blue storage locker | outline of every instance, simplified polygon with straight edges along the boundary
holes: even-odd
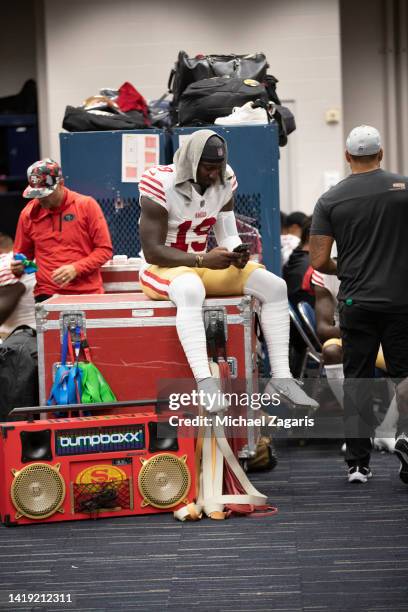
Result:
[[[140,211],[138,203],[139,193],[137,182],[122,182],[122,134],[140,134],[146,136],[155,134],[159,135],[159,146],[160,164],[165,164],[167,160],[166,149],[167,141],[163,130],[134,130],[126,131],[78,132],[60,134],[61,163],[66,185],[70,189],[84,194],[93,196],[101,206],[107,221],[111,234],[114,254],[125,254],[131,257],[137,257],[140,250],[138,223]]]
[[[31,164],[39,159],[39,152],[38,133],[37,116],[33,114],[21,115],[0,115],[0,156],[4,158],[7,176],[16,180],[20,179],[26,183],[26,173],[27,169]]]
[[[227,141],[229,157],[228,161],[236,173],[238,184],[238,189],[235,195],[235,208],[237,213],[256,219],[256,224],[262,236],[263,256],[263,262],[269,270],[281,276],[280,229],[279,181],[279,159],[278,128],[274,123],[267,125],[253,125],[224,127],[218,126],[206,126],[206,129],[211,129],[218,133]],[[175,128],[173,132],[172,140],[174,152],[179,146],[179,135],[190,134],[201,128]]]

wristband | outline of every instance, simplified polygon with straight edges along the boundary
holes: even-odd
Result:
[[[196,260],[195,267],[203,268],[203,255],[196,255]]]

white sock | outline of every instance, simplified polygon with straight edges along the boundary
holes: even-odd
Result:
[[[244,294],[253,296],[259,299],[261,303],[261,324],[268,351],[272,374],[273,378],[292,378],[289,366],[289,332],[290,326],[286,284],[284,280],[264,269],[256,269],[249,277],[244,288]]]
[[[334,395],[337,400],[342,408],[344,408],[344,393],[343,388],[344,378],[343,363],[338,363],[340,364],[325,365],[325,370],[328,384]]]
[[[272,303],[267,303],[262,306],[261,313],[261,324],[267,347],[271,368],[271,373],[274,378],[292,378],[289,366],[289,329],[290,325],[287,301]]]
[[[170,283],[168,292],[171,300],[176,304],[177,308],[176,326],[179,338],[192,371],[195,379],[200,380],[211,377],[208,361],[205,331],[202,312],[202,307],[205,297],[205,288],[200,278],[192,273],[187,273],[177,277]]]
[[[394,437],[396,432],[399,415],[396,398],[395,395],[388,408],[384,418],[380,425],[377,428],[375,432],[375,437]]]

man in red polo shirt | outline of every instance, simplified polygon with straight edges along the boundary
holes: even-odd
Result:
[[[108,227],[99,204],[91,197],[79,194],[68,189],[64,185],[61,169],[57,162],[50,159],[46,159],[35,162],[27,169],[28,185],[22,196],[31,200],[20,214],[15,238],[14,253],[22,253],[29,259],[35,259],[38,268],[34,293],[36,302],[40,302],[55,294],[81,294],[104,293],[100,268],[112,255],[112,245]],[[24,268],[20,261],[12,260],[11,269],[16,276],[22,275]]]

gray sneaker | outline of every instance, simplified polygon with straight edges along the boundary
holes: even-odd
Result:
[[[265,393],[272,395],[273,393],[277,393],[285,399],[291,402],[295,406],[310,408],[314,410],[318,409],[319,405],[317,401],[307,395],[302,389],[303,383],[295,379],[272,379],[267,384],[265,388]]]
[[[229,408],[229,403],[221,390],[219,378],[210,377],[197,382],[197,389],[200,395],[199,399],[202,406],[207,412],[214,413],[224,411]]]

